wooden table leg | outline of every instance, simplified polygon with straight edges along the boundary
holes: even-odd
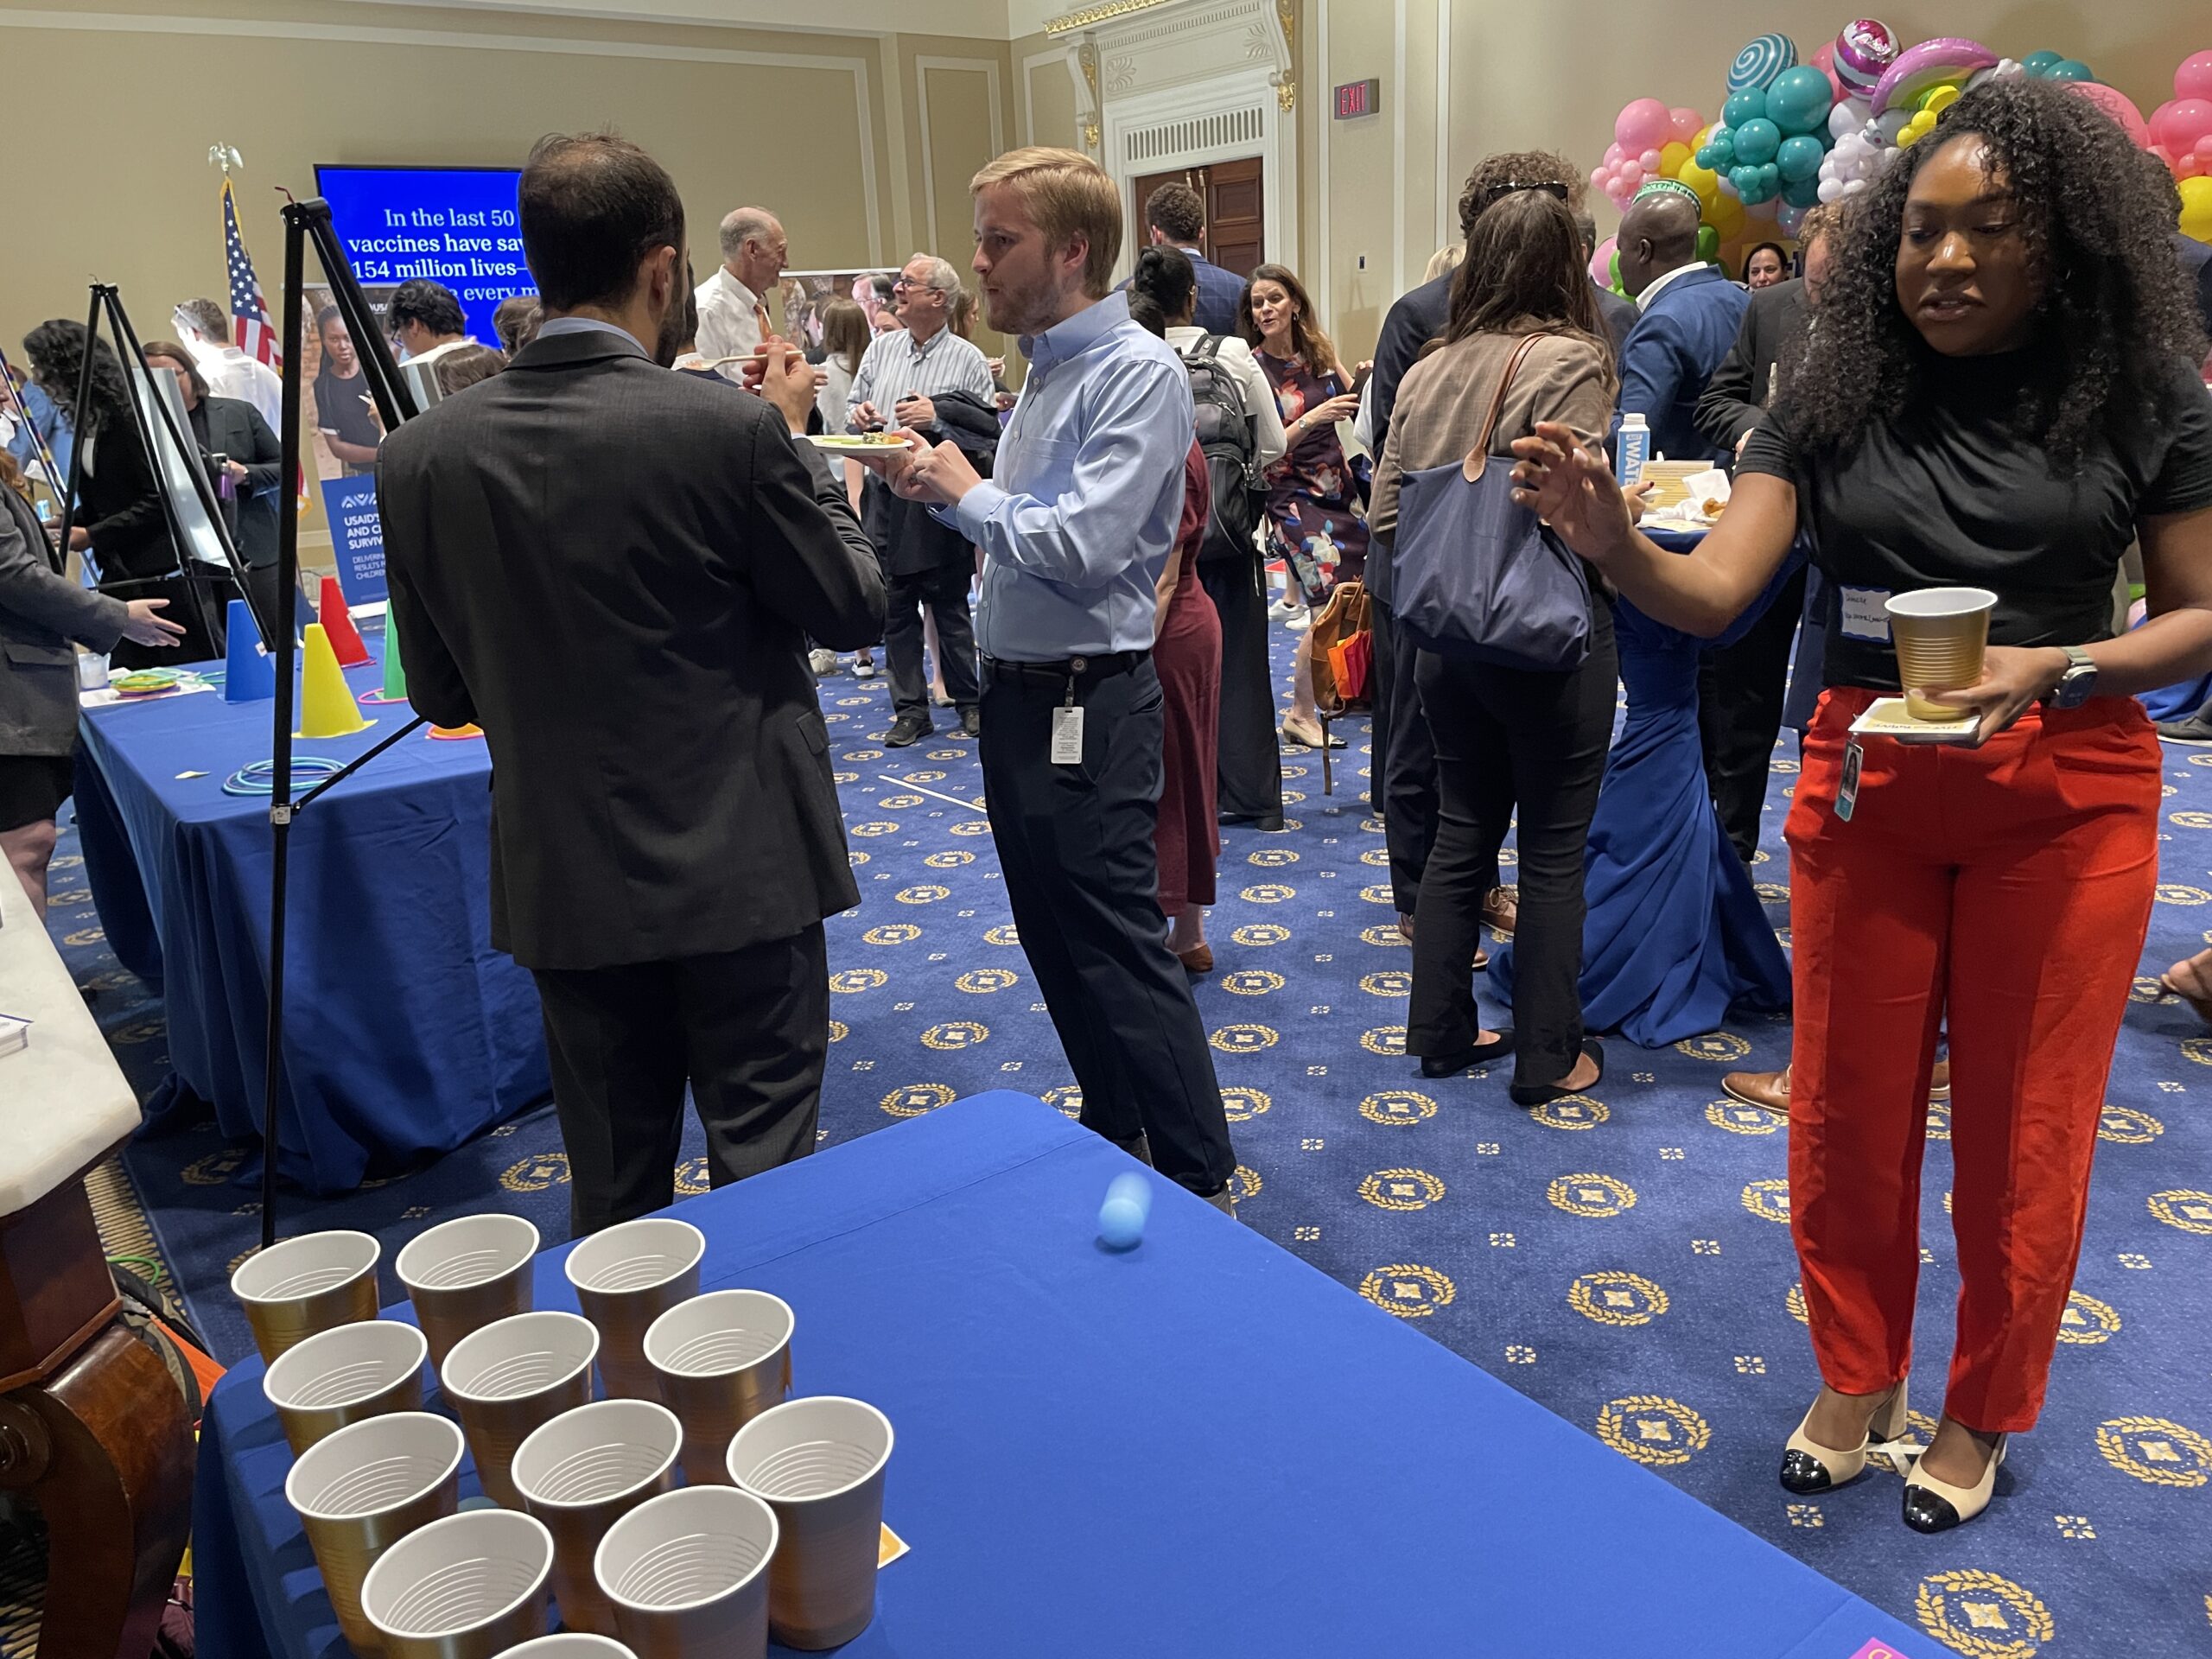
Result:
[[[194,1440],[184,1399],[160,1357],[118,1322],[111,1324],[45,1382],[0,1395],[0,1485],[29,1489],[47,1522],[51,1557],[38,1648],[41,1659],[147,1659],[187,1540],[190,1520]]]

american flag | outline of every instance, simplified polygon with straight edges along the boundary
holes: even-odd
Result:
[[[283,362],[277,332],[267,310],[262,289],[240,233],[231,182],[226,177],[222,190],[226,250],[235,340],[238,347],[281,373]]]

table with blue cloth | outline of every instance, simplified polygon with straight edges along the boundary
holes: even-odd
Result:
[[[483,740],[434,741],[424,728],[377,758],[298,814],[290,836],[281,1173],[316,1194],[335,1193],[452,1148],[550,1093],[537,992],[529,975],[488,941],[490,760]],[[272,700],[229,705],[218,691],[88,709],[82,720],[75,805],[90,888],[118,961],[163,994],[174,1077],[148,1105],[154,1122],[197,1097],[211,1103],[227,1137],[258,1138],[263,1120],[271,850],[268,796],[226,793],[225,780],[272,755]],[[346,762],[414,717],[403,702],[363,707],[377,724],[350,737],[296,741],[295,753]],[[372,664],[348,675],[356,694],[377,690],[382,671]]]
[[[1601,1650],[1614,1659],[1861,1659],[1882,1652],[1932,1659],[1941,1649],[1179,1188],[1159,1179],[1144,1238],[1125,1255],[1096,1242],[1098,1209],[1110,1179],[1140,1166],[1028,1096],[980,1095],[672,1208],[706,1234],[701,1288],[760,1287],[792,1305],[794,1391],[868,1399],[894,1425],[884,1518],[912,1550],[881,1571],[876,1621],[843,1651],[868,1659],[1160,1659],[1160,1656],[1538,1655]],[[300,1524],[282,1495],[292,1459],[251,1360],[213,1389],[204,1423],[194,1518],[198,1649],[208,1659],[344,1659],[345,1650]],[[558,1248],[538,1259],[537,1306],[575,1309]],[[463,1501],[479,1491],[465,1464]]]

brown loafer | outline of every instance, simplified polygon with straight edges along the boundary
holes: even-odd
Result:
[[[1517,895],[1503,887],[1491,889],[1483,899],[1481,922],[1502,938],[1510,939],[1514,937],[1517,921]]]
[[[1177,957],[1189,973],[1202,975],[1211,971],[1216,963],[1209,944],[1203,942],[1187,950],[1175,952]]]
[[[1949,1100],[1951,1094],[1950,1062],[1946,1058],[1936,1062],[1932,1071],[1929,1089],[1929,1096],[1932,1101],[1941,1102]]]
[[[1733,1072],[1725,1075],[1720,1083],[1724,1091],[1732,1099],[1786,1116],[1789,1109],[1789,1070],[1786,1067],[1777,1072]]]

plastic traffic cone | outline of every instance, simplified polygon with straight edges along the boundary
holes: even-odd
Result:
[[[238,703],[274,698],[275,687],[273,661],[262,651],[257,627],[247,602],[238,598],[228,601],[226,626],[227,647],[224,693],[226,702]]]
[[[322,739],[354,734],[376,723],[361,716],[334,652],[327,632],[321,624],[311,624],[307,627],[303,655],[301,728],[293,734],[297,739]]]
[[[318,619],[331,644],[338,666],[346,668],[370,664],[372,659],[359,632],[351,619],[340,584],[334,576],[322,577]]]
[[[387,606],[384,644],[382,700],[395,702],[405,700],[407,694],[404,671],[399,645],[396,611]]]

